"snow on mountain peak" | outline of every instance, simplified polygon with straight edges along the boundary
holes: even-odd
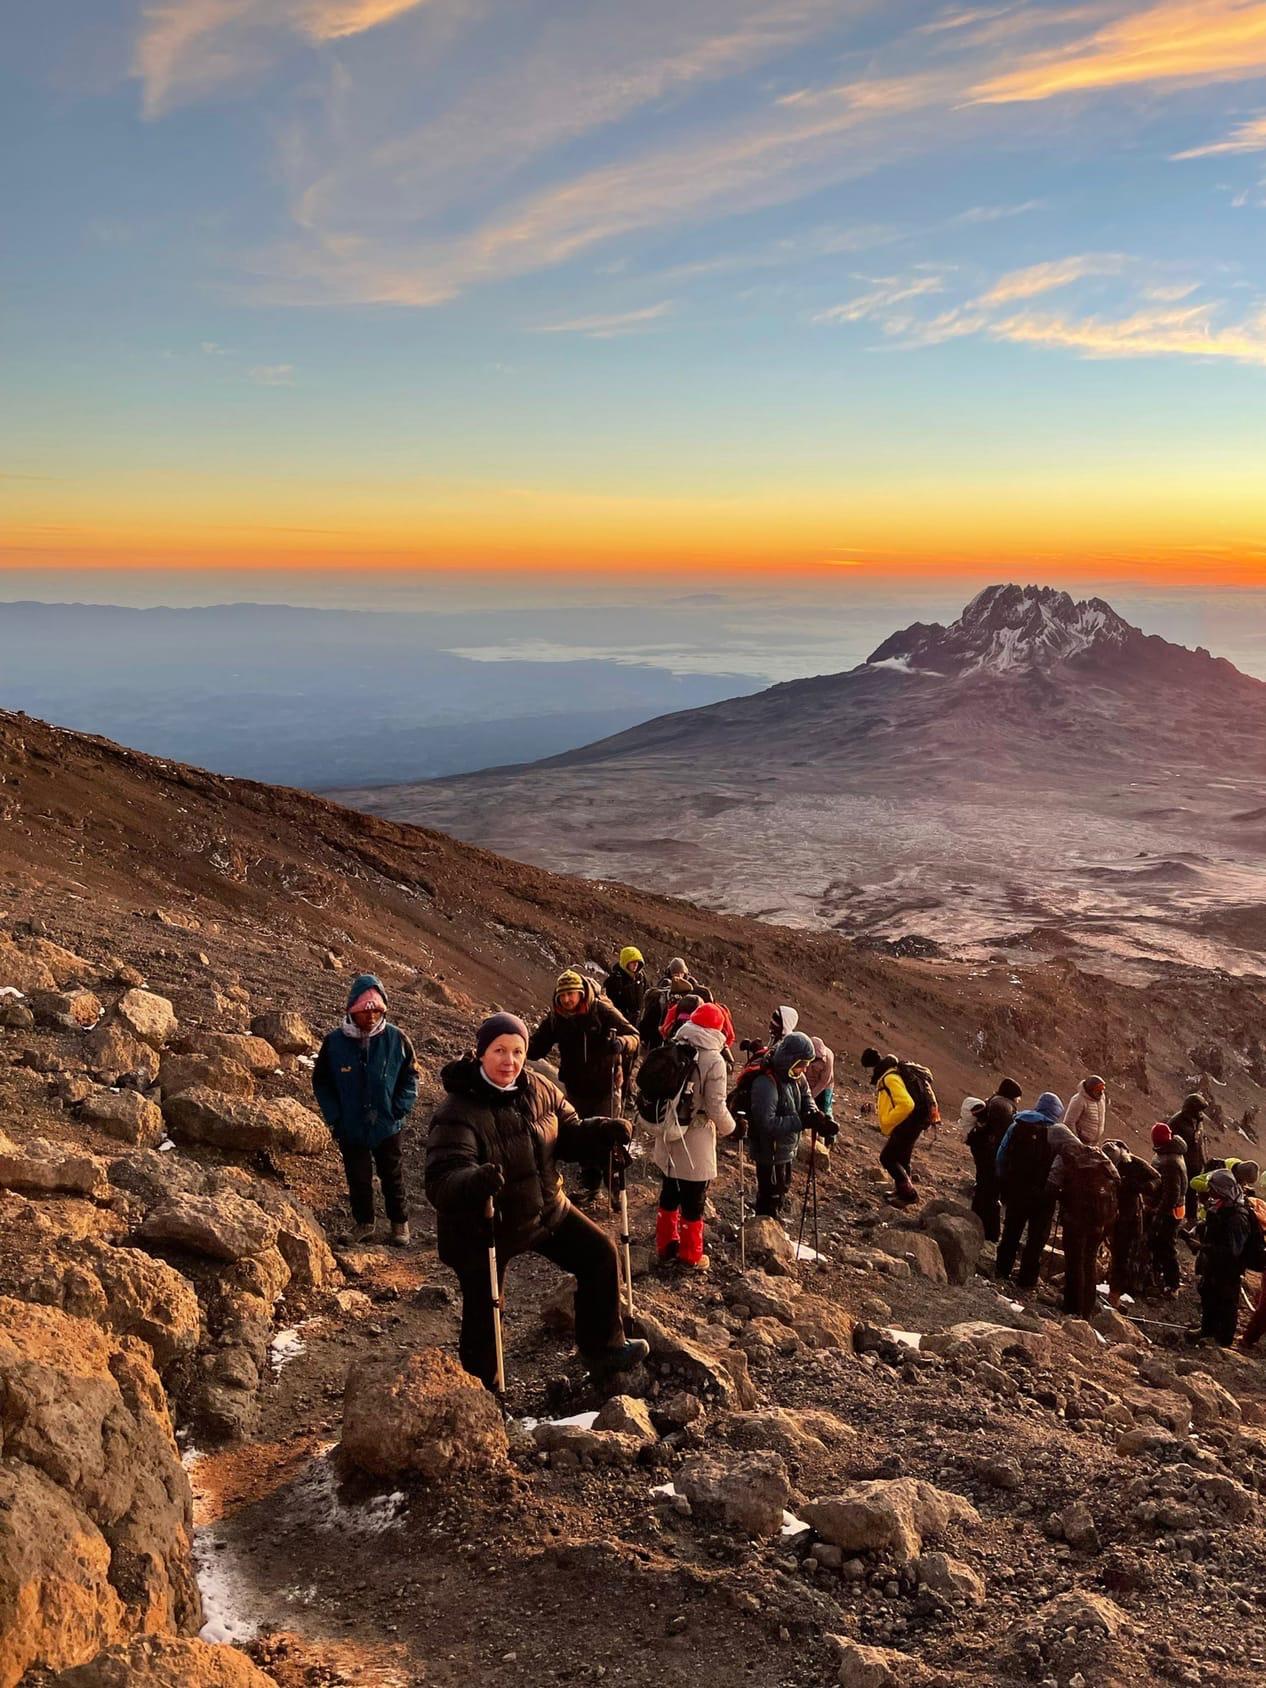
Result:
[[[899,658],[908,669],[963,675],[984,672],[1002,674],[1067,662],[1090,653],[1115,650],[1142,636],[1101,598],[1075,601],[1069,593],[1050,587],[998,584],[981,590],[951,626],[917,623],[887,639],[868,659],[869,665],[891,665]]]

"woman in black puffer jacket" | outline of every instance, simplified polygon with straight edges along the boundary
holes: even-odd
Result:
[[[437,1244],[440,1258],[458,1274],[463,1300],[459,1353],[464,1368],[492,1388],[497,1368],[489,1278],[486,1203],[492,1197],[498,1269],[502,1279],[509,1260],[526,1251],[539,1252],[577,1278],[575,1305],[577,1345],[592,1370],[608,1373],[629,1368],[649,1353],[646,1342],[624,1340],[620,1316],[617,1259],[611,1238],[569,1204],[556,1163],[624,1149],[632,1135],[626,1121],[603,1118],[582,1121],[556,1084],[524,1069],[528,1043],[527,1027],[513,1015],[496,1013],[479,1026],[475,1052],[447,1065],[440,1076],[447,1096],[434,1113],[427,1142],[426,1194],[438,1213]]]

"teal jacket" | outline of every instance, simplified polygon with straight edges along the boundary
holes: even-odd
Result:
[[[374,1148],[400,1131],[417,1098],[418,1080],[415,1054],[409,1039],[398,1027],[390,1024],[366,1042],[337,1028],[325,1036],[313,1070],[312,1081],[314,1095],[321,1112],[334,1137],[342,1145]],[[382,988],[374,976],[362,975],[353,984],[349,1002],[366,987]]]

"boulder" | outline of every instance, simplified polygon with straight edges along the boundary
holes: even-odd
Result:
[[[228,1096],[251,1098],[255,1095],[255,1078],[245,1066],[228,1056],[199,1053],[179,1054],[168,1052],[162,1057],[158,1080],[164,1098],[174,1097],[192,1088],[203,1088]]]
[[[0,1461],[0,1686],[12,1688],[23,1678],[28,1665],[39,1664],[55,1669],[86,1659],[127,1631],[127,1611],[109,1579],[111,1548],[101,1532],[65,1490],[34,1467],[14,1458]]]
[[[0,987],[8,986],[28,995],[42,991],[50,991],[58,988],[58,981],[47,965],[36,957],[25,953],[10,941],[0,938]]]
[[[1069,1500],[1058,1515],[1059,1536],[1076,1551],[1087,1552],[1099,1552],[1100,1541],[1093,1515],[1084,1499],[1078,1497]]]
[[[1129,1623],[1126,1613],[1109,1598],[1081,1588],[1072,1588],[1045,1602],[1035,1614],[1038,1627],[1048,1633],[1070,1629],[1096,1630],[1110,1638],[1116,1638]],[[1021,1626],[1027,1628],[1033,1620],[1024,1619]]]
[[[166,1135],[162,1111],[155,1103],[133,1090],[105,1090],[94,1091],[79,1107],[79,1116],[115,1138],[142,1148],[154,1148]]]
[[[88,1034],[84,1042],[84,1058],[93,1077],[104,1084],[115,1085],[125,1081],[136,1087],[146,1088],[158,1078],[159,1056],[149,1044],[134,1034],[120,1021],[107,1019]]]
[[[162,1050],[178,1030],[178,1022],[173,1006],[167,998],[143,989],[133,988],[126,991],[115,1005],[114,1016],[128,1031],[155,1050]]]
[[[136,1234],[143,1242],[159,1244],[232,1263],[277,1245],[278,1224],[255,1203],[224,1191],[217,1195],[175,1194],[153,1210],[140,1225]]]
[[[252,1197],[278,1224],[277,1247],[288,1269],[291,1286],[308,1291],[322,1291],[342,1281],[342,1274],[317,1220],[308,1208],[286,1197],[271,1185],[258,1184],[252,1187]]]
[[[790,1498],[790,1485],[784,1461],[773,1452],[758,1452],[723,1461],[707,1454],[688,1461],[674,1477],[674,1487],[688,1499],[693,1513],[702,1520],[722,1525],[762,1539],[778,1536]]]
[[[966,1564],[942,1552],[934,1552],[919,1556],[916,1567],[917,1577],[921,1584],[954,1602],[980,1606],[986,1602],[986,1586],[983,1578]]]
[[[795,1303],[801,1292],[800,1284],[793,1278],[775,1278],[761,1270],[750,1270],[725,1287],[724,1300],[739,1317],[754,1318],[773,1317],[790,1326],[795,1320]]]
[[[1139,1376],[1154,1388],[1180,1397],[1188,1404],[1191,1423],[1201,1427],[1223,1422],[1238,1423],[1242,1416],[1239,1402],[1208,1373],[1190,1364],[1174,1364],[1159,1355],[1148,1354],[1141,1357],[1138,1364]]]
[[[750,1408],[757,1404],[758,1396],[749,1374],[745,1355],[736,1348],[712,1349],[671,1330],[641,1305],[633,1318],[634,1333],[649,1342],[652,1361],[659,1369],[676,1375],[684,1388],[710,1404],[718,1404],[731,1408]]]
[[[795,1410],[778,1407],[769,1407],[735,1414],[722,1421],[718,1427],[721,1434],[735,1446],[753,1450],[768,1450],[778,1454],[793,1467],[827,1458],[833,1449],[843,1448],[853,1441],[853,1432],[831,1413],[814,1409]]]
[[[241,1033],[203,1031],[188,1040],[190,1052],[231,1059],[255,1075],[274,1072],[279,1066],[278,1051],[262,1037]]]
[[[99,975],[99,970],[95,964],[49,939],[40,937],[26,937],[18,940],[17,946],[22,953],[45,966],[52,975],[58,989]]]
[[[321,1153],[330,1143],[330,1132],[320,1117],[292,1098],[253,1100],[229,1096],[197,1086],[163,1102],[163,1116],[173,1138],[208,1143],[221,1148],[251,1151],[259,1149],[306,1154]]]
[[[875,1248],[897,1259],[904,1259],[916,1274],[934,1283],[947,1283],[949,1279],[944,1258],[937,1242],[933,1237],[918,1231],[893,1228],[884,1228],[875,1232],[872,1239]]]
[[[837,1681],[845,1688],[912,1688],[935,1681],[934,1673],[918,1659],[895,1650],[864,1645],[842,1636],[832,1635],[827,1638],[836,1650],[838,1665]]]
[[[309,1053],[317,1047],[317,1039],[302,1017],[294,1011],[272,1011],[254,1017],[250,1022],[250,1032],[255,1037],[261,1039],[279,1053],[295,1055]]]
[[[112,1190],[120,1190],[134,1196],[146,1208],[158,1205],[170,1195],[180,1193],[202,1193],[205,1187],[205,1173],[196,1163],[177,1153],[159,1153],[153,1150],[143,1150],[108,1161],[107,1174]]]
[[[1004,1367],[1008,1354],[1021,1353],[1037,1366],[1049,1363],[1051,1356],[1051,1339],[1044,1331],[1021,1329],[985,1321],[969,1321],[951,1326],[947,1331],[932,1333],[923,1337],[921,1347],[926,1352],[951,1358],[976,1358],[986,1360],[996,1366]]]
[[[4,1427],[3,1469],[21,1465],[37,1472],[63,1492],[68,1506],[83,1513],[108,1544],[108,1580],[124,1609],[117,1632],[85,1636],[85,1645],[61,1664],[79,1663],[122,1636],[141,1631],[194,1632],[201,1622],[201,1606],[190,1557],[191,1496],[175,1441],[161,1384],[141,1344],[111,1336],[94,1323],[46,1306],[0,1298],[0,1422]],[[64,1573],[72,1589],[80,1575],[78,1564]],[[12,1525],[0,1511],[0,1538],[6,1537]],[[41,1523],[39,1553],[47,1551]]]
[[[564,1456],[561,1460],[555,1458],[552,1463],[565,1464],[588,1462],[595,1465],[627,1466],[632,1464],[646,1445],[640,1435],[611,1430],[545,1421],[535,1426],[531,1433],[531,1440],[536,1448],[553,1456]]]
[[[348,1377],[343,1402],[342,1453],[349,1462],[370,1475],[390,1479],[408,1474],[439,1481],[463,1471],[498,1471],[507,1463],[508,1440],[496,1398],[447,1354],[429,1347],[401,1357],[384,1359],[355,1368]]]
[[[857,1320],[848,1312],[825,1297],[805,1293],[795,1304],[794,1331],[807,1346],[815,1349],[838,1348],[852,1350]]]
[[[877,1479],[861,1482],[835,1494],[819,1498],[800,1508],[800,1513],[820,1537],[848,1551],[885,1553],[900,1560],[919,1556],[925,1537],[939,1538],[951,1524],[980,1525],[977,1510],[963,1498],[918,1479],[902,1478],[891,1480]]]
[[[96,1026],[103,1014],[103,1005],[95,994],[86,990],[40,991],[31,994],[30,1005],[36,1024],[46,1027],[79,1030],[89,1030]]]
[[[817,1172],[827,1172],[831,1163],[830,1149],[823,1140],[806,1130],[801,1136],[797,1151],[797,1160],[800,1165],[807,1166],[813,1159]]]
[[[618,1395],[609,1398],[599,1411],[594,1428],[603,1431],[613,1431],[636,1437],[646,1444],[656,1441],[656,1435],[646,1403],[637,1397]]]
[[[0,1132],[0,1188],[43,1193],[65,1193],[104,1201],[109,1195],[106,1161],[90,1154],[69,1150],[38,1138],[32,1139],[20,1146]]]
[[[780,1223],[772,1217],[751,1215],[746,1221],[744,1227],[746,1256],[750,1264],[764,1267],[767,1272],[784,1276],[793,1274],[796,1270],[795,1245]]]
[[[939,1248],[949,1283],[966,1285],[975,1275],[984,1241],[983,1228],[974,1215],[968,1220],[953,1214],[943,1212],[923,1217],[923,1228]]]
[[[1092,1329],[1104,1336],[1110,1346],[1120,1344],[1147,1346],[1150,1340],[1139,1327],[1113,1307],[1107,1306],[1095,1314],[1090,1321]]]
[[[176,1269],[139,1250],[86,1242],[75,1246],[68,1257],[49,1259],[33,1286],[30,1299],[96,1323],[115,1335],[137,1337],[149,1347],[159,1372],[197,1347],[201,1325],[199,1303],[192,1285]]]
[[[48,1688],[276,1688],[276,1679],[259,1669],[242,1653],[232,1646],[189,1638],[151,1636],[137,1639],[128,1645],[112,1647],[87,1663],[56,1676]]]

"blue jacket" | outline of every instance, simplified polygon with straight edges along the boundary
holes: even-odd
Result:
[[[390,1023],[367,1042],[336,1028],[325,1036],[313,1070],[312,1083],[317,1105],[339,1144],[374,1148],[400,1131],[416,1100],[418,1085],[415,1053],[407,1036]],[[362,975],[355,981],[349,996],[349,1003],[366,988],[383,988],[373,975]]]
[[[806,1036],[792,1032],[776,1046],[771,1059],[772,1072],[762,1072],[752,1081],[748,1114],[752,1159],[758,1163],[784,1164],[795,1161],[801,1132],[822,1116],[809,1094],[807,1085],[789,1075],[790,1066],[797,1061],[812,1059],[814,1049]]]

